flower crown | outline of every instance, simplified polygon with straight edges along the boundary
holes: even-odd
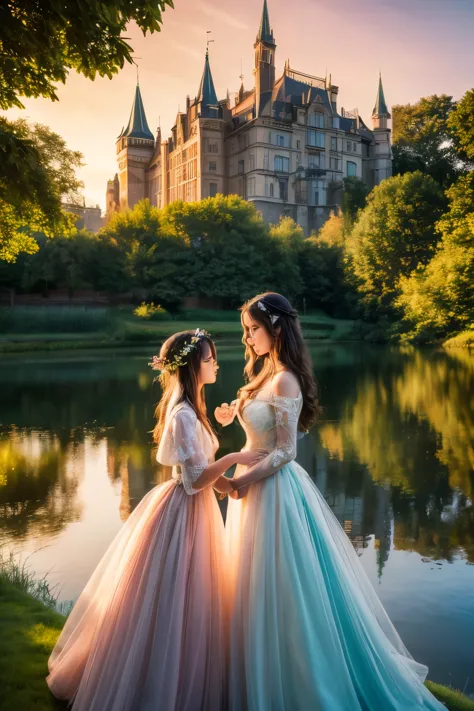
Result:
[[[176,353],[171,361],[165,359],[155,355],[152,360],[148,365],[161,373],[165,372],[173,373],[181,366],[187,365],[186,356],[194,349],[201,338],[210,335],[204,330],[200,330],[198,327],[191,338],[191,341],[187,344],[177,353]]]

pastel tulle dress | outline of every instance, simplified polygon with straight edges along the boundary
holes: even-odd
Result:
[[[364,572],[356,552],[327,503],[307,473],[295,462],[298,422],[302,404],[301,392],[297,398],[279,397],[270,390],[260,390],[254,399],[245,401],[238,415],[247,437],[246,449],[264,448],[269,454],[261,465],[274,474],[250,486],[247,496],[240,500],[229,500],[226,527],[231,594],[229,706],[232,711],[418,711],[425,709],[440,711],[446,708],[435,699],[423,684],[428,669],[413,660],[396,631]],[[242,474],[246,467],[238,466],[235,476]]]
[[[212,486],[196,493],[191,484],[214,458],[217,443],[200,423],[191,405],[182,403],[174,407],[167,420],[156,458],[163,464],[173,466],[173,478],[150,491],[139,504],[111,544],[75,605],[50,657],[47,682],[55,697],[74,700],[73,711],[222,711],[226,702],[225,584],[223,573],[224,525]]]

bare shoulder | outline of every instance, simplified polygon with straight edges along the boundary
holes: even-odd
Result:
[[[301,390],[299,381],[295,374],[290,371],[285,370],[278,373],[273,379],[273,394],[282,397],[297,398]]]

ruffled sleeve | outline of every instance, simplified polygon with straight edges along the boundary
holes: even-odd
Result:
[[[184,406],[174,412],[166,426],[158,448],[157,459],[161,464],[172,466],[179,466],[183,485],[186,492],[191,495],[200,491],[193,489],[193,483],[207,467],[209,462],[205,449],[201,427],[196,414],[191,407]]]

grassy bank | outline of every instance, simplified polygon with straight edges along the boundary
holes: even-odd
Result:
[[[444,342],[443,346],[447,348],[451,347],[474,348],[474,327],[473,329],[469,329],[462,332]]]
[[[28,594],[17,589],[0,576],[0,625],[2,632],[0,639],[0,711],[57,711],[67,706],[55,700],[50,693],[45,681],[47,673],[47,661],[58,637],[65,618]],[[428,689],[451,711],[474,711],[474,703],[458,691],[432,682],[427,682]]]
[[[176,331],[198,328],[207,328],[215,338],[241,338],[240,314],[236,311],[204,310],[187,311],[172,319],[156,321],[138,318],[131,307],[120,307],[98,310],[67,306],[63,307],[35,307],[31,314],[24,308],[0,315],[0,352],[6,353],[36,350],[58,350],[88,348],[115,348],[142,345],[155,345]],[[354,340],[353,321],[332,318],[319,311],[300,317],[306,339],[328,341]]]

